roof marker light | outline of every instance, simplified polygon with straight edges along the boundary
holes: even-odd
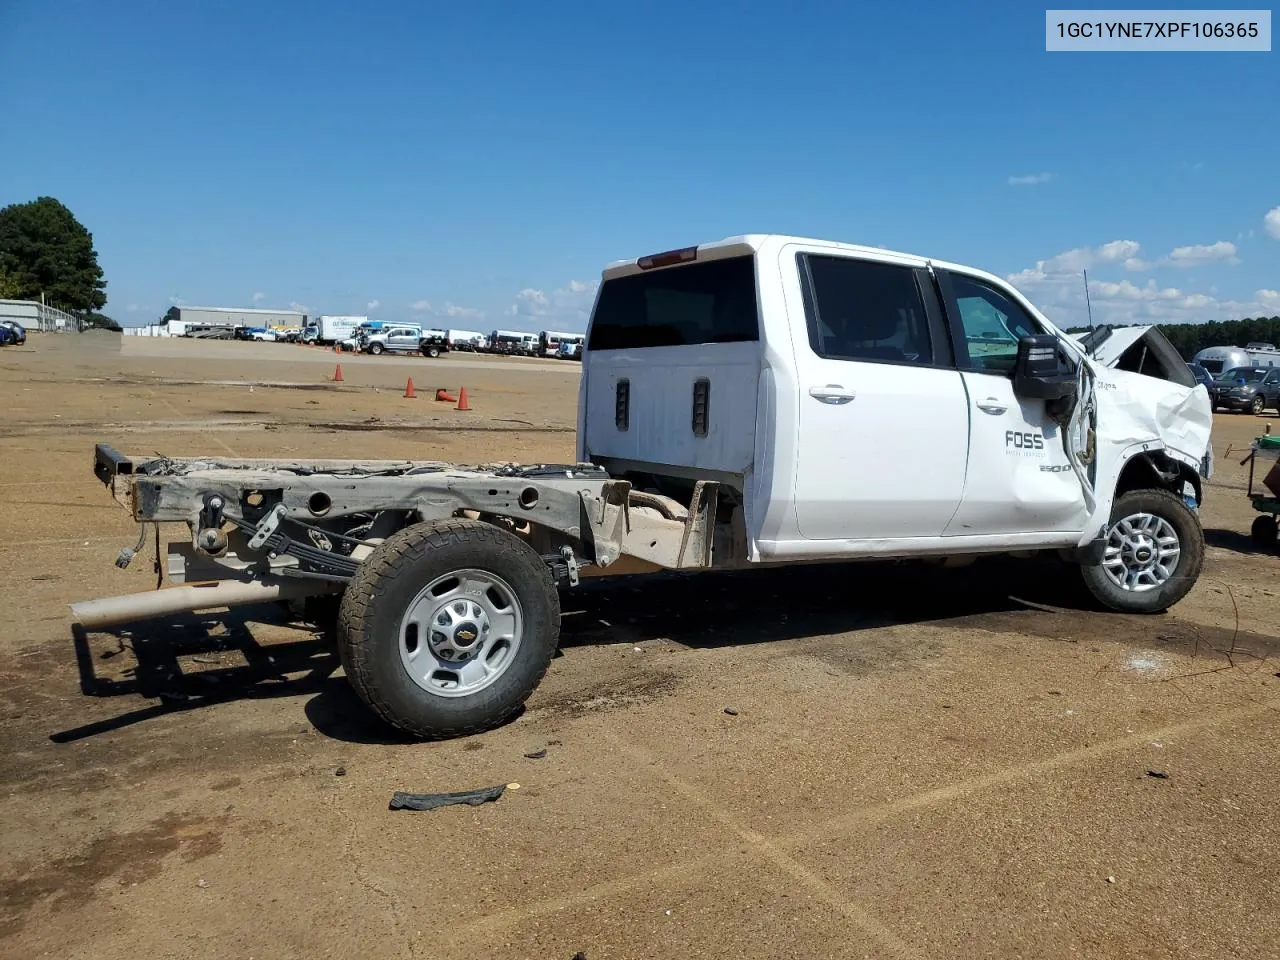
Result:
[[[640,269],[645,270],[693,261],[697,259],[698,246],[692,246],[675,250],[655,254],[639,258],[636,262]]]

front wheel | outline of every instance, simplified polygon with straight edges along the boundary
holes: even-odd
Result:
[[[499,725],[515,714],[544,677],[559,641],[560,601],[548,568],[535,550],[510,532],[478,521],[454,519],[410,526],[384,541],[369,555],[345,591],[338,620],[338,649],[348,679],[361,698],[383,721],[422,738],[448,738],[477,733]]]
[[[1250,407],[1251,411],[1254,415],[1258,415],[1262,414],[1265,408],[1265,398],[1261,395],[1256,395],[1253,399]]]
[[[1194,585],[1202,569],[1204,556],[1203,530],[1196,514],[1177,496],[1165,490],[1147,489],[1129,492],[1115,499],[1101,563],[1082,566],[1083,578],[1092,595],[1106,607],[1124,613],[1160,613],[1179,602]]]
[[[373,355],[380,355],[385,350],[381,343],[376,342],[371,344],[368,349],[368,352]]]

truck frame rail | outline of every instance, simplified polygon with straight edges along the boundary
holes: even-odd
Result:
[[[689,505],[662,495],[641,491],[592,464],[498,464],[468,466],[432,461],[315,460],[134,457],[101,442],[95,447],[93,472],[139,524],[186,523],[192,536],[168,546],[166,568],[170,584],[237,582],[254,588],[223,590],[220,597],[252,599],[277,594],[290,597],[340,590],[380,541],[411,524],[460,517],[493,522],[525,540],[543,557],[557,583],[574,586],[582,576],[667,569],[706,569],[712,565],[720,485],[714,482],[697,482]],[[115,598],[76,607],[97,626],[196,608],[175,598],[164,604]],[[202,603],[216,593],[193,591],[189,603]]]

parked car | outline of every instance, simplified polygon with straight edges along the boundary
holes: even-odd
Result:
[[[24,344],[26,341],[26,331],[24,327],[16,321],[10,320],[0,321],[0,326],[4,327],[9,335],[9,339],[3,342],[17,344]]]
[[[268,328],[249,328],[249,339],[261,342],[274,342],[279,339],[278,335],[275,331]]]
[[[15,334],[8,326],[0,324],[0,346],[8,345],[14,343],[15,339]]]
[[[1215,410],[1221,407],[1230,410],[1260,414],[1269,407],[1280,409],[1280,367],[1250,367],[1233,367],[1220,375],[1209,388],[1211,402]]]
[[[1204,366],[1195,362],[1190,362],[1188,367],[1198,383],[1205,386],[1207,389],[1211,389],[1214,378]]]

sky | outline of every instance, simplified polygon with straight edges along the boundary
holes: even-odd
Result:
[[[968,8],[935,0],[906,4],[582,3],[382,1],[361,5],[329,0],[203,3],[0,0],[0,205],[54,195],[91,230],[108,283],[107,313],[126,325],[153,321],[173,304],[280,307],[474,329],[583,329],[602,267],[611,261],[745,233],[782,233],[887,247],[980,267],[1010,278],[1060,327],[1085,322],[1083,270],[1088,269],[1094,322],[1185,322],[1280,313],[1280,53],[1045,53],[1044,7],[996,2]]]

